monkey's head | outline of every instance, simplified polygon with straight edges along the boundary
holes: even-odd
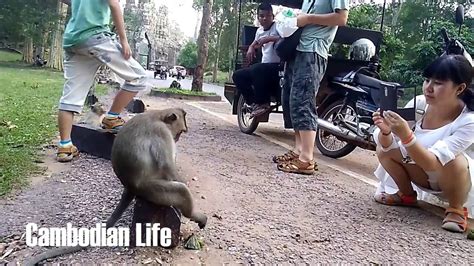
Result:
[[[101,103],[98,102],[94,103],[91,107],[91,111],[96,114],[100,116],[101,115],[105,114],[106,113],[105,108],[105,106]]]
[[[163,122],[167,125],[171,132],[174,137],[176,143],[179,139],[180,135],[188,130],[186,120],[186,112],[181,108],[172,108],[167,110],[166,110],[165,114],[164,112]]]

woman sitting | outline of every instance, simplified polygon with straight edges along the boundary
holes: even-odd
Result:
[[[384,184],[392,180],[386,180],[392,178],[398,190],[395,194],[390,194],[379,188],[374,198],[377,202],[388,205],[397,205],[412,206],[417,204],[418,195],[417,191],[424,191],[437,196],[448,202],[449,206],[445,212],[445,218],[442,223],[442,228],[455,232],[466,232],[467,226],[468,206],[471,212],[474,210],[474,154],[470,154],[469,148],[474,142],[474,90],[469,87],[472,82],[474,73],[472,65],[461,55],[446,55],[438,58],[424,70],[423,97],[416,97],[417,105],[426,104],[425,113],[411,128],[406,120],[393,111],[374,112],[373,119],[378,128],[374,133],[374,137],[377,144],[377,155],[381,166],[375,173]],[[382,174],[381,170],[385,170],[387,175]]]

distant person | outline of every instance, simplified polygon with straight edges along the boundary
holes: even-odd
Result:
[[[255,59],[256,53],[256,49],[262,48],[262,59],[260,63],[253,64],[248,68],[238,69],[233,76],[233,80],[237,88],[242,94],[247,103],[252,105],[251,117],[259,116],[269,111],[271,94],[272,90],[279,89],[279,71],[280,59],[276,53],[274,43],[280,39],[274,21],[274,16],[272,6],[267,3],[263,3],[258,6],[258,20],[261,26],[257,30],[254,40],[248,49],[247,55],[247,59],[250,63]]]
[[[401,117],[397,113],[390,111],[384,111],[382,116],[378,110],[373,115],[373,119],[378,128],[374,133],[374,138],[377,144],[377,155],[380,165],[375,173],[381,182],[375,197],[375,201],[387,205],[415,206],[419,196],[417,192],[422,193],[428,192],[447,202],[449,206],[445,211],[445,217],[442,223],[442,229],[461,233],[466,231],[468,212],[474,213],[474,152],[472,148],[474,141],[474,89],[469,87],[474,77],[473,69],[468,60],[460,55],[449,55],[437,58],[424,70],[423,97],[417,96],[415,100],[417,108],[422,107],[425,112],[412,127]]]
[[[57,160],[61,162],[68,162],[78,155],[78,150],[71,141],[71,133],[74,114],[81,112],[90,87],[93,85],[98,68],[104,64],[125,81],[124,85],[115,97],[111,107],[102,122],[102,128],[107,131],[115,133],[126,123],[119,115],[138,92],[145,89],[146,72],[142,66],[131,57],[131,52],[125,31],[124,21],[119,0],[79,0],[62,0],[66,4],[71,5],[71,17],[66,27],[63,39],[63,47],[65,51],[64,70],[65,83],[62,96],[59,102],[58,120],[60,137],[57,154]],[[111,15],[120,40],[117,40],[116,35],[110,31],[109,25]]]

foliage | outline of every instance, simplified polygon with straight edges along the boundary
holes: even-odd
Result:
[[[207,83],[213,83],[222,86],[228,81],[228,76],[227,72],[219,71],[218,70],[216,79],[214,82],[212,72],[209,72],[205,73],[204,77],[204,81]]]
[[[57,129],[54,115],[56,111],[57,102],[60,96],[63,83],[62,73],[42,68],[34,68],[29,66],[0,62],[0,83],[4,84],[0,93],[0,195],[4,195],[14,188],[25,183],[27,176],[40,170],[35,161],[40,160],[38,151],[41,145],[50,141],[53,137]]]
[[[184,47],[180,52],[178,59],[178,64],[183,66],[187,68],[192,68],[196,67],[197,61],[197,54],[198,48],[196,43],[191,41],[187,43],[186,43]]]
[[[409,85],[420,85],[422,80],[421,73],[424,67],[443,52],[443,42],[439,33],[441,28],[445,28],[451,36],[458,38],[463,44],[471,55],[474,53],[474,32],[472,28],[474,22],[473,18],[466,17],[461,35],[458,37],[458,27],[455,23],[454,16],[457,4],[447,1],[434,1],[408,0],[398,4],[388,4],[383,28],[384,40],[380,53],[382,67],[381,74],[383,79],[400,82]],[[381,6],[365,4],[351,9],[348,22],[349,26],[375,30],[380,30],[381,14]],[[465,3],[465,9],[469,11],[470,5]],[[338,47],[334,46],[333,50],[337,51]]]
[[[21,42],[27,37],[32,38],[35,43],[42,44],[46,33],[52,31],[59,18],[57,14],[56,7],[57,0],[3,0],[0,6],[0,28],[0,36],[3,36],[3,41],[1,38],[0,40],[8,43]]]

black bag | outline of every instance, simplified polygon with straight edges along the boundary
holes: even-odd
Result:
[[[296,49],[300,41],[301,36],[303,29],[304,28],[299,28],[298,30],[294,32],[291,36],[284,38],[280,40],[276,43],[275,51],[282,61],[288,62],[294,58],[296,54]]]
[[[304,28],[300,28],[294,32],[291,36],[284,38],[278,41],[275,45],[275,51],[282,61],[288,62],[294,58],[296,54],[296,49],[300,41],[301,36]],[[312,9],[314,5],[316,0],[313,0],[312,4],[308,10],[308,12]]]

